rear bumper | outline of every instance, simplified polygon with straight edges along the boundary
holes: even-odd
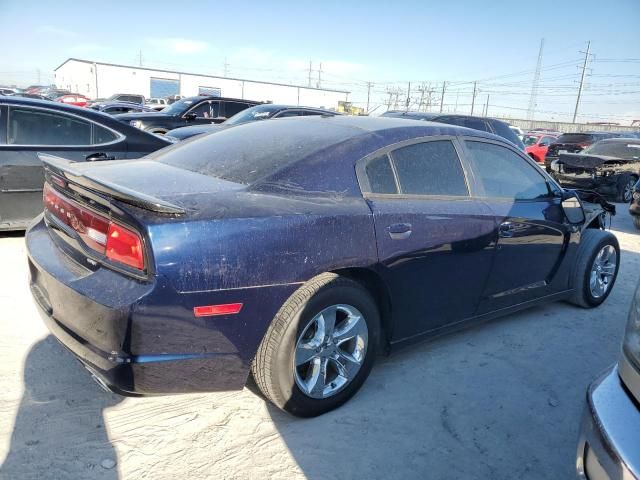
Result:
[[[591,480],[614,479],[632,480],[640,478],[640,408],[631,397],[625,388],[619,376],[617,367],[613,367],[590,386],[587,395],[587,404],[583,416],[576,463],[577,478]]]
[[[135,396],[242,389],[245,384],[251,362],[269,324],[280,306],[298,286],[294,284],[269,287],[186,293],[176,291],[164,277],[158,276],[145,283],[104,268],[92,271],[78,265],[58,248],[52,234],[40,220],[32,225],[26,236],[30,273],[30,289],[43,321],[59,342],[74,354],[89,371],[111,390],[117,393]],[[193,314],[193,306],[239,302],[245,305],[238,315],[196,318]]]

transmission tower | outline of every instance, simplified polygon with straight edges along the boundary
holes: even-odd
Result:
[[[536,68],[532,85],[529,104],[527,112],[527,120],[533,120],[534,116],[534,111],[536,106],[538,89],[541,71],[543,53],[544,43],[544,38],[542,38],[540,44],[539,53]]]

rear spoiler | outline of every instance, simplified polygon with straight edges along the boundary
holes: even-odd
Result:
[[[119,201],[147,210],[159,213],[167,214],[182,215],[186,213],[185,209],[179,206],[146,194],[135,191],[128,188],[111,182],[103,181],[93,177],[88,176],[74,167],[76,163],[64,158],[42,153],[37,153],[38,157],[43,163],[46,172],[53,173],[90,190],[107,195]]]

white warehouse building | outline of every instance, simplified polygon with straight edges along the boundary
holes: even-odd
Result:
[[[69,58],[55,69],[55,86],[93,98],[106,98],[117,93],[143,94],[146,98],[174,95],[190,96],[203,95],[211,95],[261,101],[268,101],[279,104],[301,105],[314,107],[337,108],[339,101],[348,101],[349,92],[343,91],[252,80],[207,75],[97,62],[73,58]]]

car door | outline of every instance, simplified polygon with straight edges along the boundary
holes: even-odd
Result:
[[[454,137],[434,137],[427,140],[405,142],[394,148],[363,160],[358,166],[358,174],[365,197],[373,213],[381,272],[391,290],[394,323],[392,340],[400,340],[454,323],[472,316],[476,309],[490,269],[495,245],[495,225],[493,215],[486,205],[470,197],[466,176],[460,161]]]
[[[21,106],[11,106],[2,111],[6,114],[6,141],[0,145],[0,229],[11,228],[24,228],[42,209],[42,191],[44,180],[42,164],[37,155],[39,152],[48,153],[77,161],[115,159],[126,158],[126,144],[123,136],[114,131],[78,116],[51,109]]]
[[[494,214],[498,230],[497,246],[493,265],[478,312],[480,314],[522,303],[563,290],[567,288],[567,268],[562,268],[569,235],[569,228],[565,223],[558,187],[526,156],[521,154],[514,148],[497,142],[475,138],[466,138],[464,142],[468,169],[473,179],[472,186],[473,195],[483,200]]]

